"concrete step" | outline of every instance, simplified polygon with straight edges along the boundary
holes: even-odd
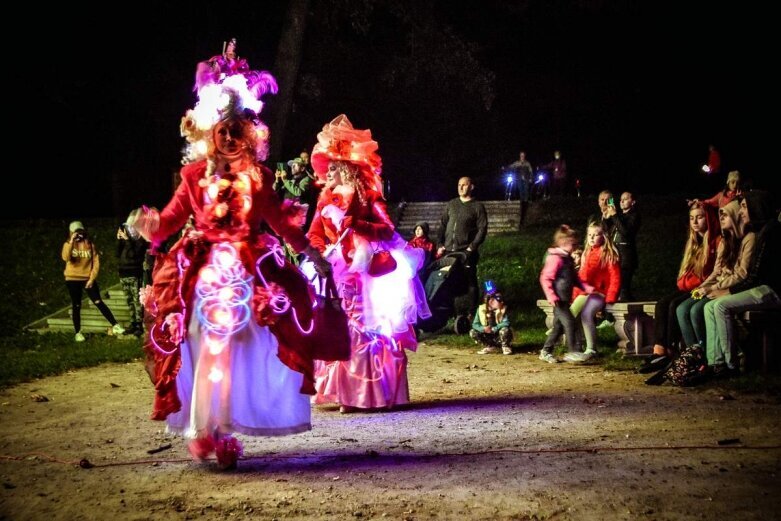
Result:
[[[81,331],[84,333],[96,333],[109,334],[111,326],[102,316],[100,320],[94,319],[86,319],[82,316],[81,327]],[[73,323],[69,317],[62,318],[49,318],[47,321],[48,325],[46,329],[49,331],[57,331],[73,333]]]
[[[26,329],[42,332],[53,331],[73,332],[73,325],[71,317],[71,307],[69,305],[48,316],[40,319],[28,325]],[[87,297],[82,303],[81,317],[82,331],[86,333],[93,333],[110,334],[110,324]],[[118,284],[102,292],[102,299],[107,305],[118,322],[125,327],[129,325],[131,317],[123,291]]]
[[[410,202],[405,205],[398,221],[397,229],[402,236],[411,237],[414,231],[415,224],[419,222],[428,222],[430,229],[430,236],[435,236],[439,230],[439,222],[447,202]],[[520,203],[516,201],[483,201],[488,215],[488,233],[492,234],[516,231],[520,228]]]

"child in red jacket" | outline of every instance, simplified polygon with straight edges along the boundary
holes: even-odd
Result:
[[[579,275],[581,279],[594,287],[594,292],[588,295],[576,288],[573,294],[575,298],[571,307],[573,316],[579,316],[585,338],[586,348],[585,352],[580,357],[580,352],[573,354],[568,353],[565,357],[566,361],[577,362],[586,360],[596,355],[596,330],[595,317],[597,313],[603,309],[606,303],[613,303],[617,300],[621,282],[619,256],[617,250],[609,237],[605,234],[603,226],[600,222],[593,222],[588,226],[586,246],[583,253]]]

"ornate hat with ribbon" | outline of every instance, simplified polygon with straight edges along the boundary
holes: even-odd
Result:
[[[345,114],[341,114],[325,125],[317,137],[318,142],[314,146],[311,156],[311,164],[320,181],[324,181],[328,167],[329,161],[343,161],[353,163],[359,167],[363,180],[367,187],[382,193],[381,171],[382,161],[377,153],[378,143],[372,139],[370,130],[355,129]]]
[[[212,140],[212,129],[217,123],[230,117],[248,119],[256,126],[256,157],[260,162],[267,158],[269,132],[267,126],[258,118],[264,103],[259,99],[266,93],[276,94],[279,90],[276,81],[268,71],[251,71],[246,60],[238,58],[236,54],[236,40],[232,39],[224,44],[223,54],[215,56],[197,65],[194,89],[198,96],[198,101],[193,109],[187,111],[181,122],[180,130],[182,135],[188,142],[184,152],[183,162],[187,163],[205,158]]]

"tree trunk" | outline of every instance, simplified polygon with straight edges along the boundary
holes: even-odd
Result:
[[[269,120],[271,136],[270,151],[270,159],[278,159],[282,149],[287,121],[293,104],[296,82],[303,52],[303,42],[309,6],[309,0],[290,0],[286,19],[282,28],[273,71],[279,84],[279,92],[274,100],[273,107]]]

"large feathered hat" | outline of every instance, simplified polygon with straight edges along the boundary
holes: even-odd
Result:
[[[230,118],[243,118],[253,122],[257,136],[256,143],[256,157],[260,162],[267,158],[269,132],[267,127],[258,117],[264,105],[260,98],[267,93],[277,94],[278,86],[274,78],[269,72],[250,70],[246,60],[238,58],[236,54],[236,42],[235,38],[224,44],[222,54],[197,64],[194,89],[198,97],[198,101],[193,109],[187,111],[181,122],[180,130],[187,143],[184,153],[183,162],[187,163],[205,158],[212,140],[212,129],[218,122]]]
[[[311,156],[311,164],[320,181],[324,181],[328,167],[329,161],[347,161],[359,167],[361,177],[367,187],[382,193],[381,170],[382,162],[380,157],[377,153],[378,143],[372,139],[371,130],[355,129],[345,114],[341,114],[325,125],[322,130],[317,136],[318,141],[314,146]]]

